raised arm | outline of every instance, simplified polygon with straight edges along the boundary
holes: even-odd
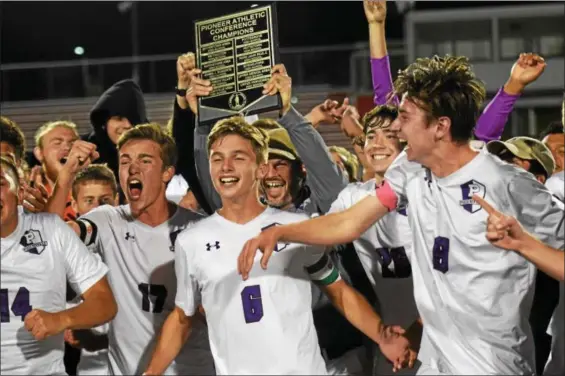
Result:
[[[389,57],[388,57],[385,32],[385,24],[387,8],[386,1],[380,1],[364,0],[364,9],[369,29],[369,38],[371,69],[374,97],[374,105],[381,105],[387,103],[389,99],[397,105],[399,100],[395,97],[390,98],[393,88]]]
[[[509,116],[513,109],[515,103],[527,86],[539,78],[543,72],[546,65],[544,59],[537,54],[527,53],[522,53],[512,67],[508,80],[491,101],[485,108],[478,121],[474,132],[477,139],[486,142],[500,139]]]
[[[266,83],[265,94],[274,95],[280,92],[282,103],[282,115],[278,121],[287,131],[291,140],[297,151],[307,171],[307,177],[308,185],[311,190],[311,199],[314,205],[323,213],[327,212],[341,190],[347,185],[348,181],[339,168],[333,161],[329,153],[326,145],[320,134],[316,131],[310,122],[292,107],[290,100],[292,87],[291,80],[283,64],[273,66],[273,76],[270,81]],[[316,107],[318,115],[323,116],[323,121],[332,121],[341,114],[336,107],[326,109],[323,104]]]

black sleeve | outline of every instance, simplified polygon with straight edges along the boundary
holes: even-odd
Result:
[[[198,177],[194,157],[194,139],[195,117],[190,109],[183,110],[179,106],[175,96],[174,103],[173,117],[172,124],[172,136],[176,142],[178,154],[177,173],[180,173],[187,182],[201,208],[208,214],[212,213],[210,206],[206,200],[204,195]]]

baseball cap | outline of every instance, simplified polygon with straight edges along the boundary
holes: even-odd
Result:
[[[515,137],[505,141],[492,141],[487,144],[487,150],[491,153],[500,156],[507,151],[519,158],[527,160],[537,160],[547,173],[547,176],[551,176],[555,168],[555,162],[550,150],[540,141],[536,139],[528,137]]]
[[[269,147],[268,151],[269,155],[269,158],[276,157],[281,157],[293,161],[300,159],[294,146],[291,141],[287,131],[283,128],[278,128],[266,131],[269,137]]]

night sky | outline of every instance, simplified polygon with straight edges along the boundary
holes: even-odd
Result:
[[[6,63],[76,59],[73,50],[75,46],[82,46],[86,50],[85,57],[92,58],[127,56],[131,55],[130,15],[118,12],[117,2],[11,2],[1,1],[0,6],[0,63]],[[338,44],[367,40],[367,28],[361,1],[328,2],[324,1],[277,2],[280,47]],[[139,32],[139,55],[182,53],[193,49],[193,21],[213,17],[248,8],[253,2],[228,1],[220,2],[211,1],[201,2],[180,1],[170,2],[161,1],[157,2],[142,2],[138,4]],[[518,2],[416,2],[416,9],[465,7],[491,5],[510,6]],[[389,16],[387,22],[387,33],[389,38],[397,39],[402,37],[402,19],[398,14],[395,6],[389,3]]]

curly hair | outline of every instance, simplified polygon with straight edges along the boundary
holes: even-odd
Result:
[[[400,96],[405,95],[421,108],[428,113],[428,121],[442,117],[448,117],[451,121],[450,132],[453,142],[466,142],[471,140],[476,122],[479,116],[481,107],[486,95],[485,83],[476,78],[468,59],[462,56],[450,56],[440,57],[436,55],[430,58],[419,58],[405,69],[400,71],[394,84],[394,92]]]

